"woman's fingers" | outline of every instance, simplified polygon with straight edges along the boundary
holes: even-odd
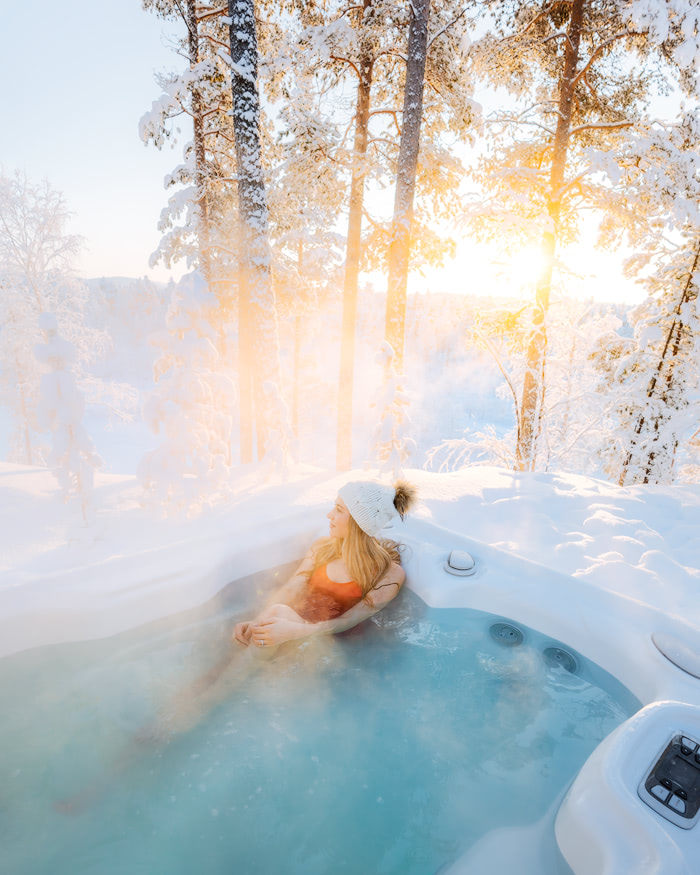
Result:
[[[274,620],[262,622],[251,627],[251,641],[258,646],[265,646],[273,643],[273,639],[272,630],[266,627],[270,626],[274,624]]]
[[[236,624],[234,628],[234,637],[237,642],[243,646],[249,646],[251,635],[251,628],[248,622]]]

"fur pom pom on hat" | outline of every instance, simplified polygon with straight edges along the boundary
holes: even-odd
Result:
[[[377,539],[381,532],[395,517],[397,512],[402,519],[415,499],[415,488],[404,481],[398,481],[393,487],[373,481],[355,481],[347,484],[339,490],[339,495],[358,526],[367,534]]]

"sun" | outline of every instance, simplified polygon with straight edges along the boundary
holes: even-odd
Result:
[[[510,283],[513,288],[519,287],[524,291],[530,291],[535,285],[545,266],[543,255],[539,248],[532,247],[519,251],[508,260],[505,266],[510,278]]]
[[[471,240],[462,240],[458,242],[456,257],[440,267],[430,267],[410,277],[410,291],[427,292],[443,292],[481,297],[516,299],[524,301],[534,299],[536,285],[544,265],[544,256],[538,244],[526,247],[512,253],[505,253],[503,247]],[[560,248],[557,254],[558,267],[554,271],[552,289],[552,301],[567,298],[613,303],[638,303],[642,296],[640,287],[624,275],[624,260],[628,253],[606,252],[595,247],[590,239]]]

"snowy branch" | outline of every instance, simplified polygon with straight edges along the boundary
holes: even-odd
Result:
[[[210,18],[219,16],[228,13],[228,6],[223,6],[216,9],[206,12],[197,14],[196,19],[198,22],[206,20]]]
[[[228,142],[232,144],[235,142],[232,137],[221,129],[217,128],[209,131],[204,132],[203,135],[205,137],[216,135],[221,137]]]
[[[583,131],[593,129],[616,129],[630,127],[634,126],[632,122],[618,122],[616,123],[597,123],[587,124],[575,127],[570,131],[570,135],[572,136]]]
[[[224,54],[221,48],[217,53],[217,57],[221,58],[230,68],[234,74],[250,84],[256,85],[256,79],[250,72],[235,62],[233,60],[230,55]]]
[[[494,360],[502,374],[510,390],[512,396],[517,427],[518,440],[521,432],[521,428],[519,405],[517,393],[510,375],[506,370],[503,365],[498,354],[490,340],[482,332],[477,329],[475,333],[477,334]]]
[[[392,109],[378,109],[370,112],[369,117],[382,114],[387,114],[392,116],[397,129],[398,134],[401,135],[401,127],[398,121],[398,114],[402,110]]]
[[[562,30],[548,36],[543,40],[543,44],[544,44],[562,37],[566,38],[567,36],[566,31]]]
[[[175,5],[176,5],[185,24],[188,30],[192,37],[197,38],[197,30],[193,30],[189,22],[189,19],[182,7],[179,0],[174,0]]]
[[[377,54],[377,57],[384,56],[393,57],[397,57],[405,63],[407,63],[407,56],[402,53],[396,49],[389,49],[391,50],[386,50]]]
[[[426,49],[426,51],[429,51],[433,43],[451,27],[458,21],[463,17],[467,10],[466,6],[458,15],[449,22],[435,34],[429,39]]]
[[[354,5],[347,7],[343,10],[342,10],[338,16],[334,21],[334,23],[338,21],[348,14],[353,11],[362,11],[363,9],[362,3],[357,5]]]
[[[582,77],[584,77],[591,66],[594,62],[607,47],[620,38],[639,35],[626,30],[618,33],[603,42],[596,48],[587,62],[581,70],[577,73],[572,82],[572,88],[577,85]]]
[[[201,118],[205,118],[209,116],[218,112],[224,112],[226,108],[220,105],[217,106],[205,111],[201,113]]]
[[[330,55],[330,59],[340,63],[344,63],[350,66],[355,72],[359,79],[363,79],[361,73],[359,69],[355,63],[349,59],[334,55]]]
[[[541,123],[533,121],[523,120],[519,117],[505,117],[497,117],[485,120],[487,124],[518,125],[525,125],[537,127],[543,130],[553,137],[554,137],[556,132]]]
[[[201,37],[206,39],[210,42],[223,48],[226,52],[228,57],[230,57],[229,50],[230,48],[228,44],[218,39],[212,35],[207,33],[202,33]]]
[[[523,30],[519,32],[503,38],[500,42],[505,42],[524,37],[535,25],[539,21],[549,15],[551,11],[551,5],[545,5],[545,7],[535,15]],[[561,5],[571,5],[572,0],[560,0]]]

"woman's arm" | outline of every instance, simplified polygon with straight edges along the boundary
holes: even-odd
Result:
[[[277,603],[287,603],[295,598],[307,584],[309,574],[313,571],[314,565],[314,552],[318,542],[314,542],[295,572],[280,589],[275,591],[272,596],[268,599],[268,606]]]
[[[354,627],[379,611],[397,595],[405,578],[405,573],[399,565],[394,563],[389,571],[371,592],[372,603],[363,600],[335,619],[313,623],[292,621],[285,618],[272,618],[262,621],[258,624],[251,624],[251,632],[256,643],[262,641],[265,646],[277,645],[290,640],[340,633]]]
[[[238,643],[247,647],[251,642],[252,628],[265,617],[265,612],[273,605],[281,603],[286,604],[292,603],[308,582],[308,578],[314,567],[314,554],[318,541],[311,545],[311,547],[292,577],[279,589],[274,592],[268,599],[265,607],[252,620],[239,622],[234,626],[233,637]]]

